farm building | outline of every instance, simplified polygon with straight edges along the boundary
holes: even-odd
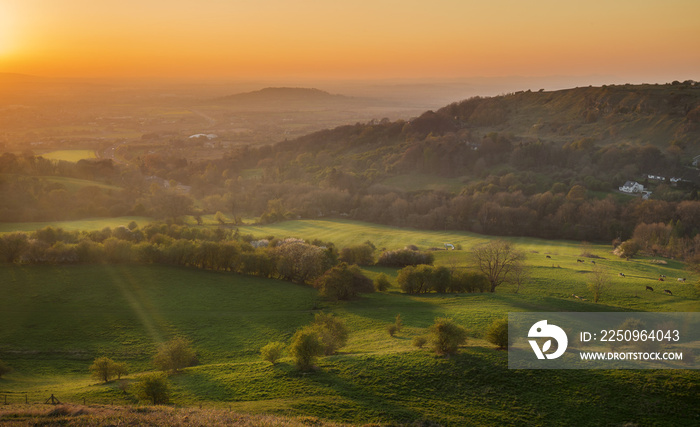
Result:
[[[643,191],[644,191],[644,186],[636,182],[631,181],[627,181],[623,186],[619,187],[619,191],[627,193],[639,193]]]

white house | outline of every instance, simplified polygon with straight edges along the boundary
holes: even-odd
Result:
[[[623,186],[619,187],[619,191],[627,193],[639,193],[643,191],[644,191],[644,186],[638,183],[639,182],[627,181]]]

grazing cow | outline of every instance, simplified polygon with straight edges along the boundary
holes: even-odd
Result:
[[[662,274],[661,273],[660,277],[665,278],[666,278],[666,275]]]
[[[670,295],[673,295],[671,291],[669,290],[664,290],[663,292]]]
[[[584,263],[584,260],[578,259],[577,258],[577,262],[580,263]]]
[[[664,278],[663,277],[659,277],[658,281],[659,280],[660,281],[664,281]]]
[[[546,258],[551,259],[551,256],[550,255],[546,255]]]
[[[678,278],[677,281],[681,282],[685,282],[686,280],[686,278]]]
[[[646,290],[654,292],[653,291],[655,290],[650,286],[646,286]]]
[[[626,277],[624,273],[620,272],[619,275],[621,277]]]
[[[593,259],[591,262],[592,264],[596,264],[596,263]]]

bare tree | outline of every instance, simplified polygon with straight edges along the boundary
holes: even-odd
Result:
[[[511,272],[511,276],[509,280],[515,287],[513,292],[518,293],[522,285],[530,279],[530,270],[525,264],[521,262],[514,266]]]
[[[596,265],[591,272],[590,281],[588,285],[589,290],[593,293],[593,301],[598,302],[601,296],[610,286],[609,279],[607,273],[603,267]]]
[[[490,292],[495,292],[496,287],[512,279],[516,270],[522,270],[525,257],[524,253],[514,248],[512,244],[501,240],[497,240],[476,246],[472,249],[471,254],[473,261],[476,265],[477,269],[481,272],[488,278],[490,285]]]

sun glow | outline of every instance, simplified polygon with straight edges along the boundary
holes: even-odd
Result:
[[[0,4],[0,57],[8,55],[14,49],[13,31],[14,23],[10,12],[7,6]]]

